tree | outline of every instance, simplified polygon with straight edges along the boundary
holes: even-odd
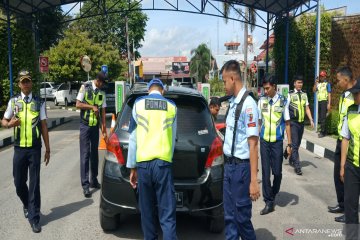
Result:
[[[250,23],[250,31],[253,32],[255,28],[256,20],[256,13],[254,8],[245,7],[245,10],[241,9],[239,9],[237,13],[240,17],[243,14],[245,14],[244,30],[244,38],[243,42],[244,46],[244,56],[245,68],[243,78],[244,82],[247,82],[247,86],[251,86],[251,80],[250,78],[248,82],[247,75],[247,64],[248,60],[247,56],[248,50],[248,33],[249,27],[248,22]],[[230,4],[226,2],[223,2],[223,6],[225,18],[225,23],[229,22],[228,21],[228,17],[230,13]]]
[[[144,38],[146,27],[146,23],[148,19],[147,15],[140,11],[141,4],[131,7],[135,10],[128,12],[124,12],[123,10],[128,8],[128,0],[106,0],[106,7],[108,8],[112,7],[110,11],[115,12],[115,13],[104,14],[100,8],[93,8],[94,3],[85,0],[82,11],[90,15],[95,15],[102,14],[99,16],[91,17],[79,20],[75,23],[81,31],[85,31],[89,32],[89,37],[98,43],[105,43],[110,42],[119,50],[122,55],[127,53],[125,22],[125,17],[127,14],[129,21],[129,36],[131,48],[137,49],[142,47],[141,42]],[[136,56],[140,56],[137,52]],[[134,40],[134,47],[132,45]]]
[[[66,19],[61,8],[62,7],[54,7],[52,8],[48,8],[38,12],[38,17],[39,21],[38,22],[39,46],[39,51],[42,52],[49,49],[52,46],[58,43],[59,40],[63,37],[63,33],[65,29],[67,29],[68,25],[67,23],[63,23]]]
[[[101,65],[106,64],[109,68],[109,78],[112,80],[125,80],[122,73],[125,71],[124,66],[126,66],[125,60],[121,60],[119,52],[110,42],[106,43],[96,43],[89,37],[89,33],[81,31],[74,27],[64,32],[65,37],[58,44],[58,45],[51,48],[45,54],[49,56],[50,68],[50,72],[49,76],[50,80],[57,82],[75,81],[79,82],[87,80],[87,74],[81,69],[80,62],[81,56],[88,55],[92,61],[92,71],[89,73],[93,78],[101,68]]]
[[[212,61],[214,59],[211,55],[210,49],[209,49],[205,43],[201,43],[196,49],[192,49],[191,52],[192,58],[191,56],[190,65],[190,75],[196,78],[196,82],[206,82],[206,77],[209,73],[210,67],[210,57]]]

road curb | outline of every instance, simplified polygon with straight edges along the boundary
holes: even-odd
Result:
[[[75,108],[76,109],[63,107],[60,109],[62,109],[70,111],[80,112],[80,110],[79,110]]]
[[[62,117],[55,120],[49,121],[47,122],[47,126],[49,130],[53,129],[54,128],[70,121],[72,120],[66,117]],[[0,140],[0,148],[2,148],[10,145],[13,144],[14,140],[14,136],[10,136]]]
[[[311,152],[320,157],[329,159],[330,161],[334,161],[334,158],[335,152],[331,149],[326,148],[318,144],[304,138],[303,137],[300,147],[301,147]]]

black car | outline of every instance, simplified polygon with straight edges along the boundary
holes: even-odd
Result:
[[[167,87],[164,96],[174,101],[177,107],[177,130],[175,147],[173,159],[173,172],[177,204],[177,212],[183,212],[193,214],[204,214],[208,220],[209,231],[217,233],[223,231],[224,226],[223,205],[223,164],[224,160],[222,147],[223,143],[215,127],[206,101],[198,91],[192,89],[180,87]],[[147,94],[146,84],[143,88],[132,89],[128,95],[122,110],[118,115],[114,133],[109,138],[103,164],[103,168],[100,207],[100,222],[103,230],[115,230],[119,223],[120,215],[131,213],[139,213],[137,191],[132,188],[129,182],[130,171],[126,166],[129,136],[128,130],[132,108],[136,99]]]

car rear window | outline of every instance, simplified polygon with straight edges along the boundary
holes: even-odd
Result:
[[[177,107],[177,127],[178,137],[183,137],[192,138],[196,136],[202,137],[203,136],[207,137],[211,133],[211,137],[215,132],[214,125],[213,125],[210,113],[206,104],[201,98],[188,96],[177,96],[179,97],[170,100],[174,101]],[[134,105],[135,98],[131,98],[125,106],[120,119],[120,126],[121,130],[128,131],[128,129],[133,103]]]

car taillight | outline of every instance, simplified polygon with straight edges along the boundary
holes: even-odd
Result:
[[[113,158],[115,157],[118,163],[124,166],[125,162],[119,140],[117,135],[115,134],[117,133],[114,133],[110,135],[110,136],[107,143],[107,160],[111,161],[115,159]],[[111,156],[112,154],[113,156]]]
[[[218,165],[223,164],[223,145],[221,139],[218,137],[216,137],[213,142],[211,146],[210,150],[205,166],[207,168]]]

